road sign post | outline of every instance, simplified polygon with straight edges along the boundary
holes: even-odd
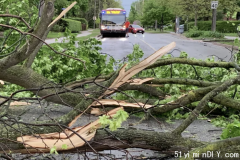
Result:
[[[67,8],[62,8],[62,10],[65,10]],[[64,14],[64,18],[66,18],[66,14]]]
[[[217,13],[218,1],[211,1],[212,16],[212,26],[211,30],[214,31],[216,31],[216,21]]]

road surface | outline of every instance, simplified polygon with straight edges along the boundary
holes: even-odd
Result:
[[[231,54],[229,50],[222,46],[212,44],[212,43],[203,42],[200,40],[190,40],[182,36],[177,35],[173,34],[153,34],[149,33],[141,34],[132,34],[130,33],[128,38],[116,37],[109,37],[101,39],[102,43],[102,50],[101,52],[110,54],[112,56],[116,59],[119,60],[131,53],[132,53],[134,43],[135,44],[139,44],[144,53],[144,58],[148,57],[151,54],[162,47],[174,41],[177,45],[175,49],[171,54],[175,57],[179,57],[180,53],[180,51],[184,51],[188,53],[189,57],[192,57],[203,60],[210,57],[214,55],[228,62],[231,58]]]

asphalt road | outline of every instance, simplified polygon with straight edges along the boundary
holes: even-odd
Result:
[[[132,53],[134,43],[135,44],[139,44],[144,53],[144,58],[148,57],[151,54],[162,47],[174,41],[177,45],[175,49],[171,54],[175,57],[179,57],[180,51],[184,51],[188,53],[189,57],[192,57],[203,60],[210,57],[214,55],[225,61],[229,61],[231,58],[231,54],[229,50],[222,46],[216,45],[211,43],[203,42],[200,40],[191,40],[179,35],[173,34],[172,33],[166,34],[153,34],[149,33],[141,34],[139,33],[135,35],[130,33],[128,38],[118,37],[109,37],[101,39],[102,43],[102,52],[107,53],[112,56],[116,59],[119,60],[131,53]]]

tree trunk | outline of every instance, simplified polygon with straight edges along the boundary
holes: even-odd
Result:
[[[197,27],[197,18],[198,16],[196,10],[195,12],[195,27]]]

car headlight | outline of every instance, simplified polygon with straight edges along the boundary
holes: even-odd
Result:
[[[136,30],[138,29],[133,29]]]
[[[106,27],[102,25],[101,28],[102,29],[106,29]]]

